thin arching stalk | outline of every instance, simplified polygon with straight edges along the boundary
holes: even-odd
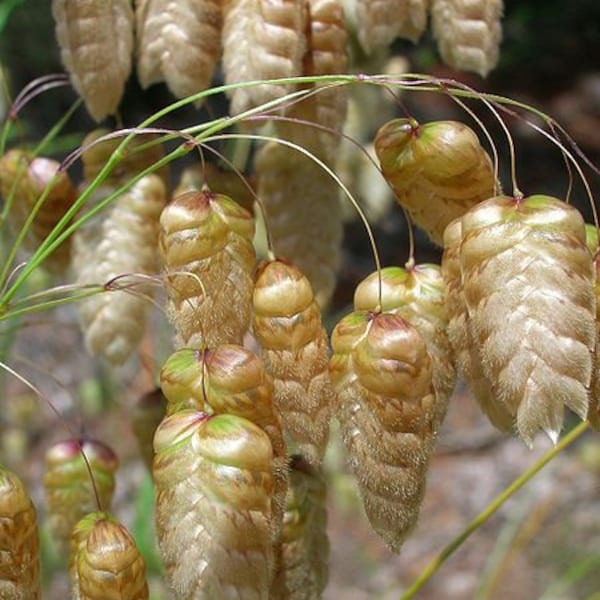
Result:
[[[547,452],[511,484],[506,488],[478,515],[427,565],[406,592],[401,596],[399,600],[409,600],[416,597],[416,593],[425,585],[447,560],[466,540],[495,514],[502,505],[526,484],[544,467],[554,458],[582,435],[589,427],[588,422],[582,422],[568,433],[551,449]]]
[[[256,134],[219,134],[206,139],[205,142],[220,139],[236,139],[240,137],[266,142],[275,142],[288,147],[299,152],[314,162],[328,174],[336,183],[357,212],[365,228],[371,248],[376,269],[380,274],[381,270],[381,263],[377,246],[372,230],[366,215],[355,198],[347,187],[333,170],[320,159],[310,152],[301,146],[287,140]]]

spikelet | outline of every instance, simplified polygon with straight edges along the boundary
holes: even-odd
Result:
[[[456,218],[446,228],[444,234],[444,252],[442,258],[441,272],[446,286],[445,304],[448,316],[448,339],[451,345],[456,369],[468,385],[469,389],[492,424],[501,431],[510,432],[513,428],[513,417],[510,412],[503,404],[496,402],[492,389],[491,382],[484,376],[479,349],[474,340],[468,325],[468,314],[462,286],[462,279],[460,265],[460,245],[462,241],[462,223],[461,218]]]
[[[480,144],[477,135],[465,124],[454,121],[442,121],[420,124],[414,119],[401,118],[390,121],[382,126],[376,134],[374,144],[383,174],[395,191],[399,204],[407,210],[415,223],[425,231],[436,244],[441,245],[445,228],[453,219],[463,215],[466,211],[479,202],[492,196],[497,187],[490,158]]]
[[[499,57],[499,47],[502,36],[501,20],[503,9],[503,0],[432,0],[431,11],[433,33],[437,40],[439,52],[444,62],[456,69],[476,72],[484,78],[496,65]]]
[[[59,172],[60,163],[51,159],[36,157],[22,150],[14,149],[6,153],[0,160],[0,195],[5,203],[12,201],[8,218],[12,231],[16,234],[21,230],[35,205],[47,186],[56,175],[57,178],[44,202],[40,207],[32,223],[27,236],[23,241],[24,248],[32,253],[50,233],[78,197],[74,185],[66,172]],[[52,271],[62,272],[70,261],[70,237],[54,251],[42,265]]]
[[[598,229],[593,225],[586,224],[585,228],[586,232],[586,243],[593,257],[594,287],[594,291],[596,303],[596,341],[591,385],[590,386],[590,403],[587,418],[590,423],[596,430],[600,431],[600,263]]]
[[[273,384],[260,359],[252,352],[242,346],[227,344],[205,351],[182,349],[173,353],[164,364],[160,376],[162,390],[168,400],[168,415],[189,408],[217,414],[228,414],[242,417],[259,426],[269,437],[273,451],[273,494],[272,523],[275,539],[278,536],[283,516],[284,501],[287,488],[287,451],[284,442],[280,417],[273,407]]]
[[[439,266],[432,264],[411,265],[407,265],[406,269],[398,267],[388,267],[381,270],[381,305],[380,310],[399,315],[416,328],[425,342],[432,361],[433,375],[433,384],[436,396],[436,430],[445,416],[449,399],[454,389],[456,375],[452,360],[452,353],[447,334],[448,320],[445,304],[445,286]],[[375,310],[379,303],[379,275],[375,271],[357,286],[354,297],[354,307],[355,311]]]
[[[273,559],[271,520],[272,468],[272,449],[268,436],[258,427],[245,419],[231,415],[211,416],[191,410],[185,410],[166,418],[157,431],[155,438],[154,476],[156,493],[156,526],[161,553],[165,564],[166,576],[177,597],[183,600],[213,600],[219,598],[247,598],[267,600],[272,577]]]
[[[21,480],[12,472],[0,466],[0,597],[4,600],[37,600],[41,597],[40,582],[40,572],[39,539],[36,510]]]
[[[161,178],[156,175],[148,175],[137,182],[126,192],[114,201],[101,225],[94,228],[90,227],[78,233],[74,240],[74,257],[73,264],[78,284],[97,284],[104,285],[123,275],[149,275],[158,272],[158,259],[157,246],[160,214],[166,203],[166,190]],[[133,291],[118,291],[118,281],[117,288],[94,296],[81,302],[79,308],[87,349],[94,355],[100,356],[113,365],[123,364],[133,352],[144,333],[147,314],[151,304],[147,297],[153,292],[149,286],[136,286]]]
[[[176,329],[176,346],[197,348],[212,347],[225,343],[240,343],[249,326],[252,288],[252,278],[256,257],[253,245],[254,223],[252,216],[226,195],[212,193],[206,188],[199,192],[189,192],[176,197],[163,211],[160,221],[161,227],[159,246],[165,268],[169,316]]]
[[[592,256],[586,245],[584,224],[580,213],[574,208],[552,197],[537,195],[522,199],[503,197],[492,198],[472,209],[462,219],[462,239],[460,257],[463,286],[473,339],[479,347],[484,374],[493,387],[495,400],[503,405],[515,419],[518,434],[530,445],[537,431],[542,428],[555,443],[563,424],[564,405],[568,407],[585,420],[588,409],[588,393],[592,372],[592,357],[596,335]]]
[[[283,261],[278,260],[262,264],[259,268],[253,296],[254,317],[253,322],[254,333],[262,349],[262,356],[267,370],[274,378],[274,400],[277,410],[281,414],[285,430],[297,444],[298,452],[314,465],[318,465],[323,457],[329,436],[329,422],[334,394],[328,374],[328,338],[321,321],[321,313],[308,280],[298,269]]]
[[[330,364],[330,370],[338,395],[339,406],[337,412],[350,465],[356,477],[368,518],[373,528],[393,551],[397,551],[416,523],[425,487],[426,473],[435,435],[434,426],[436,415],[431,363],[424,341],[415,328],[399,316],[385,313],[354,312],[340,321],[332,334],[333,355]]]
[[[205,162],[201,165],[195,165],[187,167],[183,170],[178,183],[172,194],[173,198],[190,191],[201,191],[204,186],[235,199],[238,204],[252,214],[255,197],[251,182],[246,178],[241,178],[239,174],[232,170],[228,170],[209,162]]]
[[[326,531],[327,516],[326,505],[326,488],[324,478],[301,457],[294,455],[291,459],[288,493],[286,499],[286,508],[282,538],[277,550],[277,570],[270,596],[271,600],[319,600],[328,580],[328,566],[329,542]]]
[[[48,523],[60,553],[67,555],[72,530],[78,521],[85,515],[98,509],[98,505],[89,471],[81,453],[85,453],[91,470],[99,500],[103,508],[108,509],[111,503],[115,485],[115,473],[118,466],[117,457],[109,447],[96,440],[72,440],[56,443],[46,452],[46,471],[44,477],[44,486],[46,499]]]
[[[306,48],[305,32],[306,16],[305,6],[303,0],[227,0],[223,6],[224,16],[222,40],[223,50],[223,68],[227,84],[256,80],[290,77],[302,74],[302,61]],[[270,84],[236,89],[230,93],[232,114],[238,114],[250,108],[281,97],[290,91],[289,86]]]
[[[149,470],[151,470],[154,456],[153,443],[154,434],[158,426],[166,414],[167,401],[160,388],[155,389],[140,396],[135,403],[132,410],[132,429],[137,440],[141,456]]]
[[[427,25],[427,15],[429,0],[356,0],[357,28],[358,39],[365,52],[370,53],[379,48],[386,48],[396,37],[405,38],[416,43],[424,32]]]
[[[276,256],[290,260],[309,280],[318,303],[323,310],[330,301],[335,287],[337,270],[340,259],[343,228],[338,185],[330,176],[311,160],[292,150],[273,142],[262,147],[256,158],[256,166],[258,194],[266,210],[267,223]]]
[[[83,98],[90,114],[97,121],[116,112],[124,90],[125,83],[130,74],[133,49],[134,16],[130,0],[52,0],[52,10],[56,27],[56,36],[61,52],[61,59],[69,74],[74,88]]]
[[[71,539],[71,552],[69,564],[72,597],[76,600],[146,600],[150,597],[146,580],[145,562],[137,547],[133,538],[124,526],[108,513],[97,512],[89,514],[79,521],[75,527]]]
[[[181,98],[197,93],[209,87],[219,58],[222,20],[221,3],[217,0],[136,0],[137,69],[138,77],[144,89],[154,83],[165,81],[170,90],[176,97]]]
[[[308,7],[307,50],[303,62],[303,75],[327,75],[345,73],[348,69],[348,38],[342,3],[338,0],[308,0]],[[293,119],[307,121],[340,133],[345,122],[348,102],[348,90],[345,86],[320,91],[299,102],[295,102],[285,110],[285,116]],[[336,157],[336,150],[339,145],[340,137],[317,128],[288,121],[276,121],[279,136],[294,142],[329,162],[333,162]]]

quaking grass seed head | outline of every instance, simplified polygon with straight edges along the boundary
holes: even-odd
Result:
[[[0,465],[0,598],[8,600],[36,600],[41,597],[39,536],[36,510],[23,483],[16,474]]]
[[[71,538],[71,551],[69,567],[73,597],[91,600],[105,600],[109,598],[119,598],[123,600],[147,600],[149,593],[147,582],[145,562],[133,538],[126,528],[107,512],[94,512],[83,517],[74,528]]]
[[[589,390],[593,369],[592,359],[596,338],[596,310],[594,293],[592,256],[586,244],[584,222],[578,210],[556,198],[543,195],[524,197],[494,197],[471,209],[462,219],[462,237],[460,259],[463,286],[473,340],[479,346],[483,373],[493,387],[495,399],[513,416],[518,434],[530,445],[538,430],[544,430],[555,443],[563,424],[565,405],[584,419],[588,414]]]
[[[44,481],[49,526],[59,547],[64,549],[68,544],[72,529],[79,519],[88,513],[100,509],[109,509],[115,488],[115,475],[119,462],[114,452],[105,444],[96,440],[69,439],[55,444],[46,452],[46,470]]]
[[[338,396],[337,414],[349,463],[356,478],[367,515],[372,526],[393,551],[397,551],[416,523],[424,493],[427,468],[436,432],[436,416],[431,363],[424,341],[415,328],[399,316],[388,313],[355,312],[346,317],[336,326],[332,337],[333,355],[329,366]]]
[[[154,474],[156,497],[156,524],[159,546],[164,561],[167,581],[179,597],[207,600],[222,597],[225,588],[238,597],[266,597],[272,576],[273,562],[271,510],[273,487],[272,465],[273,452],[270,440],[262,430],[248,420],[231,415],[210,415],[192,410],[184,410],[166,418],[158,428],[155,438]]]
[[[477,203],[493,195],[497,187],[491,160],[481,145],[478,137],[470,127],[458,121],[438,121],[420,124],[414,118],[402,118],[389,121],[380,128],[375,137],[374,146],[384,176],[393,188],[399,204],[407,210],[416,224],[428,233],[433,242],[441,245],[445,227],[454,219],[462,215]]]
[[[5,203],[12,202],[7,217],[10,228],[16,234],[21,230],[47,187],[51,185],[43,203],[39,207],[23,244],[24,249],[30,252],[34,251],[52,231],[75,201],[77,197],[77,192],[71,179],[66,171],[60,171],[60,163],[55,160],[35,155],[19,149],[11,149],[0,160],[0,195]],[[61,275],[69,264],[71,250],[71,238],[67,238],[43,263],[43,267]]]
[[[188,192],[176,197],[161,213],[159,246],[165,269],[165,284],[168,294],[168,315],[176,330],[176,346],[201,349],[225,343],[241,343],[250,323],[250,307],[256,254],[252,242],[254,231],[254,217],[230,198],[204,188],[201,192]]]

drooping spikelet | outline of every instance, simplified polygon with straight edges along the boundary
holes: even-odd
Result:
[[[585,420],[587,416],[596,332],[592,256],[586,245],[585,230],[581,215],[576,209],[552,197],[535,195],[525,198],[495,197],[473,208],[462,219],[462,242],[460,248],[460,261],[463,286],[472,338],[479,347],[483,372],[492,386],[496,402],[502,403],[514,418],[519,435],[530,445],[537,430],[543,429],[555,443],[562,427],[565,405]]]
[[[335,287],[337,270],[340,258],[343,227],[338,185],[323,169],[308,158],[295,151],[273,142],[261,147],[256,159],[258,194],[265,208],[268,226],[275,254],[291,261],[309,280],[318,302],[322,309],[329,303]]]
[[[220,2],[215,0],[136,0],[137,64],[138,77],[143,88],[164,80],[175,97],[182,98],[197,93],[209,87],[220,54],[222,16]]]
[[[147,600],[149,596],[148,586],[146,581],[145,564],[133,538],[124,526],[111,515],[105,512],[96,512],[87,515],[75,525],[71,540],[71,552],[69,564],[72,597],[76,600]]]
[[[220,414],[228,414],[242,417],[259,426],[269,437],[273,451],[273,494],[272,523],[275,539],[279,533],[283,516],[284,501],[287,488],[287,453],[282,431],[281,419],[273,404],[273,383],[257,355],[242,346],[226,344],[206,350],[181,349],[172,354],[163,365],[160,378],[163,391],[168,400],[168,415],[187,408]]]
[[[176,347],[209,348],[225,343],[240,343],[249,326],[252,288],[252,278],[256,257],[253,245],[254,223],[252,216],[229,197],[213,193],[206,188],[199,192],[189,192],[176,197],[163,211],[160,219],[161,227],[159,246],[165,269],[169,317],[176,328]]]
[[[59,172],[60,165],[57,161],[42,157],[35,157],[24,151],[13,148],[0,159],[0,196],[5,204],[10,202],[10,210],[8,214],[8,221],[15,235],[20,231],[46,187],[56,175],[56,180],[43,203],[40,207],[23,242],[24,249],[34,251],[51,232],[74,202],[78,194],[69,176],[65,171]],[[70,238],[58,247],[42,264],[50,270],[61,272],[68,266],[70,255]]]
[[[341,138],[334,132],[340,133],[345,122],[348,102],[348,89],[344,86],[320,91],[301,101],[295,101],[284,113],[288,118],[310,122],[333,131],[329,133],[321,129],[291,121],[276,121],[277,129],[281,137],[294,142],[329,162],[333,162],[336,157],[336,151]],[[344,73],[348,71],[348,37],[342,3],[338,0],[308,0],[307,50],[303,62],[303,75],[328,75]],[[316,90],[318,86],[310,86]]]
[[[151,391],[140,396],[134,404],[131,415],[133,431],[137,440],[141,456],[149,470],[151,470],[154,456],[153,443],[154,434],[158,426],[166,414],[167,401],[160,388],[156,388]]]
[[[323,457],[329,436],[329,423],[334,395],[328,371],[328,338],[321,321],[321,313],[308,280],[298,269],[280,259],[260,265],[254,290],[253,301],[254,312],[253,323],[254,334],[262,349],[262,356],[267,370],[274,379],[274,403],[282,417],[285,430],[297,444],[298,452],[314,465],[318,465]]]
[[[445,303],[445,286],[439,266],[432,264],[422,264],[405,267],[389,267],[381,269],[381,303],[380,310],[399,315],[415,327],[426,343],[428,352],[432,360],[433,376],[433,384],[436,396],[436,430],[445,416],[449,399],[454,389],[456,375],[452,360],[452,353],[447,334],[448,318]],[[354,297],[354,307],[356,311],[375,310],[379,303],[379,275],[375,271],[357,286]]]
[[[40,582],[40,572],[39,539],[36,510],[21,480],[12,472],[0,466],[0,597],[4,600],[37,600],[41,597]]]
[[[473,71],[484,77],[496,66],[499,56],[499,47],[502,35],[501,19],[503,8],[503,0],[432,0],[431,11],[433,32],[437,40],[439,51],[442,58],[448,65],[459,70]]]
[[[165,419],[157,431],[155,442],[154,476],[156,489],[156,530],[169,584],[181,600],[213,600],[217,598],[249,598],[267,600],[272,577],[273,559],[271,519],[272,469],[272,449],[268,436],[258,427],[245,419],[231,415],[212,416],[191,410],[184,410]]]
[[[416,43],[424,32],[427,25],[427,16],[429,0],[357,0],[356,6],[357,30],[359,41],[363,49],[368,53],[379,48],[385,48],[397,37],[408,39]]]
[[[60,552],[66,555],[72,531],[77,522],[87,514],[98,510],[98,499],[103,509],[109,509],[111,503],[115,485],[115,473],[118,466],[117,457],[109,447],[97,440],[67,440],[54,445],[46,452],[46,470],[44,478],[48,523]],[[83,457],[82,451],[87,459],[87,464]]]
[[[510,432],[513,428],[513,416],[504,405],[495,401],[491,382],[484,376],[479,349],[468,324],[468,313],[463,290],[460,263],[460,245],[462,241],[462,223],[460,217],[451,222],[446,228],[444,234],[444,251],[442,259],[441,271],[446,287],[445,304],[448,316],[448,339],[452,348],[453,359],[456,369],[468,385],[469,389],[492,424],[501,431]]]
[[[119,276],[153,275],[158,272],[158,257],[157,246],[160,214],[166,204],[166,190],[161,178],[156,175],[148,175],[140,180],[113,202],[100,226],[83,228],[74,239],[73,265],[78,284],[113,285],[109,290],[82,301],[78,306],[85,335],[86,346],[92,354],[100,356],[113,365],[123,364],[135,349],[144,333],[147,314],[151,304],[147,296],[152,296],[152,288],[147,285],[119,290]]]
[[[305,3],[301,0],[227,0],[223,5],[224,15],[222,43],[223,47],[223,66],[226,83],[230,84],[254,80],[282,78],[302,75],[302,60],[306,47],[305,32],[306,16]],[[230,93],[232,114],[238,114],[250,108],[281,97],[290,91],[289,86],[270,84],[236,89]]]
[[[390,121],[382,126],[376,134],[374,144],[383,174],[395,191],[399,204],[405,208],[418,226],[425,230],[434,242],[441,246],[445,227],[455,218],[461,216],[475,204],[494,195],[496,184],[491,160],[480,144],[477,135],[465,124],[454,121],[442,121],[420,124],[414,119],[401,118]]]
[[[116,112],[123,94],[125,83],[130,74],[133,49],[134,16],[130,0],[52,0],[52,10],[56,27],[56,36],[61,52],[62,61],[68,71],[74,88],[84,99],[87,109],[94,119],[98,121]]]
[[[337,412],[350,465],[356,477],[367,515],[372,526],[393,551],[398,551],[403,541],[416,523],[425,488],[426,474],[435,435],[436,412],[431,363],[425,344],[417,330],[399,316],[385,313],[354,312],[340,321],[332,334],[333,355],[330,364],[331,376],[338,395]]]
[[[317,600],[321,598],[328,579],[329,542],[326,531],[327,518],[326,505],[326,488],[324,478],[301,457],[293,456],[291,460],[288,491],[286,499],[286,507],[282,537],[276,549],[276,559],[277,569],[270,598],[274,600]]]

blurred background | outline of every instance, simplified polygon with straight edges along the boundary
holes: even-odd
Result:
[[[0,459],[29,482],[34,500],[43,515],[42,473],[44,452],[50,443],[66,436],[65,422],[111,444],[121,461],[114,512],[130,527],[147,558],[154,599],[170,597],[162,584],[149,511],[152,505],[152,487],[127,419],[122,418],[139,397],[153,386],[156,366],[167,353],[169,331],[159,317],[142,350],[142,361],[115,373],[83,354],[81,336],[71,310],[66,308],[28,322],[13,323],[2,331],[0,351],[46,395],[61,414],[60,418],[16,379],[1,374]],[[457,385],[431,467],[425,501],[418,526],[398,556],[391,554],[370,530],[350,476],[345,471],[343,454],[336,431],[326,463],[329,486],[330,583],[324,597],[329,600],[396,600],[423,568],[480,510],[551,446],[541,436],[531,451],[522,442],[496,432],[483,417],[463,386]],[[416,597],[425,600],[600,600],[600,436],[590,431],[575,446],[558,457],[463,545]],[[593,165],[600,165],[600,4],[595,0],[506,0],[499,66],[484,80],[475,75],[455,72],[441,62],[430,32],[417,45],[398,40],[385,57],[355,56],[355,70],[375,74],[389,68],[456,79],[482,91],[507,96],[539,108],[559,121]],[[0,0],[0,63],[3,80],[0,97],[0,120],[7,112],[11,98],[36,77],[62,71],[49,3],[36,0]],[[568,172],[559,150],[523,121],[506,118],[516,146],[518,182],[522,192],[564,196],[569,184]],[[343,262],[328,325],[350,310],[354,288],[374,267],[363,226],[351,219],[346,223]],[[44,93],[21,112],[8,146],[28,145],[40,139],[77,99],[74,90],[66,87]],[[384,265],[403,265],[408,255],[407,228],[401,211],[392,205],[373,208],[372,221]],[[451,118],[465,120],[464,112],[443,94],[402,93],[402,105],[381,99],[390,117],[405,110],[421,121]],[[174,100],[163,85],[154,86],[145,92],[131,79],[123,102],[122,125],[129,126]],[[77,146],[95,123],[81,108],[56,140],[51,151],[58,159]],[[46,598],[66,598],[66,579],[49,540],[43,538]],[[479,104],[471,102],[499,145],[505,191],[511,192],[506,144],[498,125]],[[180,111],[168,127],[182,127],[227,110],[221,98],[203,109]],[[441,252],[417,231],[416,262],[439,262]],[[576,183],[572,198],[589,222],[593,215],[581,185]],[[378,118],[369,124],[373,134],[381,123],[381,114],[365,106],[364,118]],[[587,168],[593,191],[598,193],[598,175]],[[41,273],[34,285],[46,285]],[[569,416],[567,429],[577,421]]]

